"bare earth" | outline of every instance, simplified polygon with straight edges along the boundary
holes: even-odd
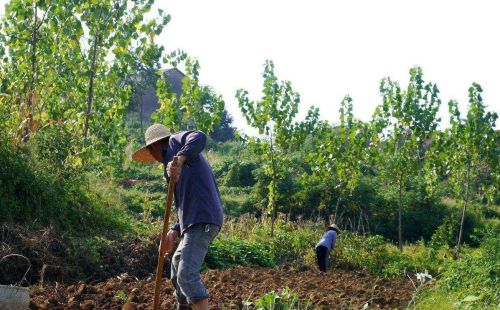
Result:
[[[314,271],[301,271],[291,268],[281,268],[273,269],[257,267],[236,267],[228,270],[210,270],[201,274],[211,294],[210,303],[210,309],[242,309],[244,301],[252,301],[270,291],[278,291],[287,286],[304,298],[310,298],[313,302],[314,308],[329,309],[361,309],[368,303],[368,309],[405,309],[411,299],[412,285],[407,281],[382,278],[363,273],[350,271],[335,271],[323,276]],[[131,276],[124,274],[117,277],[111,278],[106,281],[93,284],[79,284],[67,286],[53,285],[43,288],[31,288],[30,293],[32,301],[31,309],[150,309],[152,304],[154,287],[154,279],[138,280]],[[165,278],[162,286],[161,309],[174,309],[174,299],[172,295],[172,284]]]

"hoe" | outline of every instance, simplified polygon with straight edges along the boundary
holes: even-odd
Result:
[[[168,184],[168,188],[167,197],[165,203],[165,209],[164,216],[163,225],[160,242],[160,250],[164,241],[166,243],[165,236],[168,231],[169,221],[174,191],[175,184],[175,180],[171,177]],[[153,310],[159,310],[160,292],[161,284],[163,269],[164,257],[159,253],[158,257],[156,275],[153,306]],[[173,160],[173,164],[177,166],[177,157],[174,156]]]

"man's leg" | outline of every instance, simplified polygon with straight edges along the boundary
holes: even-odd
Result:
[[[183,294],[195,310],[208,309],[208,292],[203,283],[200,276],[200,271],[210,243],[215,237],[220,229],[217,225],[213,225],[197,224],[187,229],[184,234],[183,241],[184,242],[177,273],[179,286]]]
[[[319,270],[322,271],[322,260],[320,247],[316,247],[315,250],[316,251],[317,263]]]
[[[320,271],[325,272],[327,271],[328,249],[327,248],[323,246],[319,246],[317,249],[318,262]]]
[[[323,262],[324,266],[324,272],[327,272],[328,271],[328,267],[329,253],[328,249],[325,246],[324,251],[324,259],[323,257],[324,264]]]
[[[174,294],[177,301],[177,310],[189,310],[190,308],[188,302],[186,298],[182,293],[179,287],[178,282],[178,269],[182,251],[183,243],[184,238],[182,238],[172,258],[171,265],[171,281],[175,289]]]

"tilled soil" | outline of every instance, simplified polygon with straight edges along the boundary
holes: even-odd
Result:
[[[412,285],[407,281],[382,278],[360,272],[346,271],[335,271],[324,275],[312,270],[302,271],[291,268],[281,268],[273,269],[257,267],[237,267],[227,270],[212,270],[202,273],[202,277],[211,294],[210,299],[210,309],[242,309],[245,301],[252,301],[270,291],[280,291],[283,287],[288,287],[299,294],[303,298],[312,300],[314,308],[327,309],[363,309],[368,302],[368,309],[401,309],[406,307],[412,296]],[[124,274],[103,282],[92,284],[77,284],[69,286],[48,286],[44,288],[31,288],[30,293],[32,301],[31,309],[150,309],[152,304],[154,288],[154,278],[139,280],[129,275]],[[166,278],[162,284],[161,309],[175,309],[171,283]]]

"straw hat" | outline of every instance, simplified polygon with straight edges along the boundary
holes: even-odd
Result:
[[[338,234],[340,231],[340,230],[337,225],[332,223],[332,225],[331,223],[328,227],[328,229],[332,229],[337,231]]]
[[[145,133],[145,137],[146,145],[137,151],[132,155],[132,159],[139,162],[146,163],[150,163],[156,161],[152,154],[150,152],[148,148],[151,145],[156,142],[169,137],[171,133],[164,125],[160,124],[154,124],[147,128]]]

